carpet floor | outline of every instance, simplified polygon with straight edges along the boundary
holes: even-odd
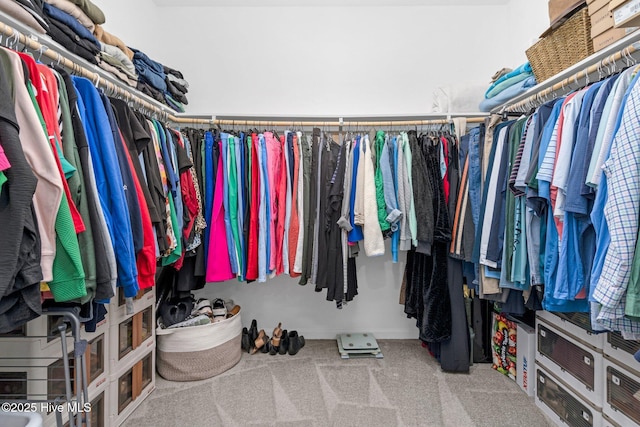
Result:
[[[379,340],[384,359],[340,359],[335,340],[308,340],[306,345],[296,356],[259,354],[254,355],[244,354],[236,366],[222,375],[202,381],[184,383],[167,381],[157,376],[156,389],[124,423],[126,427],[201,426],[448,426],[456,427],[477,426],[552,426],[535,404],[513,381],[491,369],[490,364],[474,364],[469,375],[442,373],[438,364],[416,340]]]

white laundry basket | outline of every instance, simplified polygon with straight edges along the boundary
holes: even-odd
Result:
[[[157,370],[160,376],[171,381],[195,381],[213,377],[227,371],[238,363],[241,357],[241,345],[242,325],[240,312],[232,317],[216,323],[181,328],[156,330],[157,344],[156,350],[157,358]]]

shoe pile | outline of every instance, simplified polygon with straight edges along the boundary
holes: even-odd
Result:
[[[254,318],[249,329],[244,327],[242,333],[242,341],[241,339],[242,350],[252,354],[259,352],[274,355],[278,354],[282,355],[287,354],[294,356],[305,344],[305,338],[294,330],[289,332],[281,328],[281,323],[278,324],[274,330],[271,339],[265,332],[263,328],[258,331],[257,322]]]
[[[201,298],[197,300],[192,296],[185,298],[168,300],[161,303],[158,312],[159,315],[157,321],[159,328],[165,328],[169,329],[178,328],[216,323],[226,319],[232,317],[240,312],[240,306],[235,304],[232,300],[224,300],[220,298],[215,299],[212,303],[209,299]]]

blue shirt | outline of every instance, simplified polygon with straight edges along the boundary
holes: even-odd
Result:
[[[357,190],[357,170],[359,162],[359,150],[361,142],[360,136],[357,136],[355,145],[353,149],[353,163],[351,180],[350,205],[350,223],[353,229],[348,234],[348,238],[349,242],[357,242],[364,239],[362,228],[361,226],[355,224],[355,202]]]
[[[573,300],[588,283],[591,267],[593,248],[595,248],[595,235],[592,230],[588,216],[589,201],[581,195],[580,189],[584,181],[580,181],[584,171],[584,158],[587,154],[586,147],[588,140],[590,118],[593,102],[602,82],[598,82],[590,87],[585,94],[582,101],[573,151],[569,175],[567,181],[563,233],[561,245],[558,269],[558,279],[554,293],[554,298],[562,300]]]
[[[130,221],[134,245],[134,249],[136,254],[144,247],[144,241],[142,219],[134,178],[129,163],[127,151],[123,143],[116,119],[109,100],[104,94],[100,94],[106,112],[113,137],[114,144],[122,179],[124,192],[128,210]]]
[[[112,242],[116,259],[118,277],[116,284],[124,289],[125,297],[135,297],[138,292],[136,260],[130,221],[121,175],[108,117],[99,94],[91,81],[81,77],[71,76],[78,95],[78,107],[85,129],[95,175],[98,194]]]
[[[603,179],[606,178],[609,192],[604,209],[610,241],[606,249],[598,248],[598,251],[607,250],[598,283],[592,297],[603,305],[598,319],[604,321],[611,320],[619,327],[634,333],[640,332],[640,323],[630,321],[624,317],[626,289],[628,285],[638,232],[638,216],[640,209],[640,170],[637,166],[640,162],[640,128],[638,118],[640,107],[640,88],[637,84],[640,73],[633,78],[624,96],[615,126],[615,137],[609,152],[609,158],[605,161]]]

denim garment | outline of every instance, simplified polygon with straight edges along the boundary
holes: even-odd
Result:
[[[388,137],[384,144],[380,160],[380,168],[383,176],[384,194],[385,203],[387,207],[387,215],[386,220],[391,226],[392,233],[398,229],[398,222],[402,214],[397,208],[397,203],[395,185],[395,181],[391,159],[393,151],[393,147]]]

